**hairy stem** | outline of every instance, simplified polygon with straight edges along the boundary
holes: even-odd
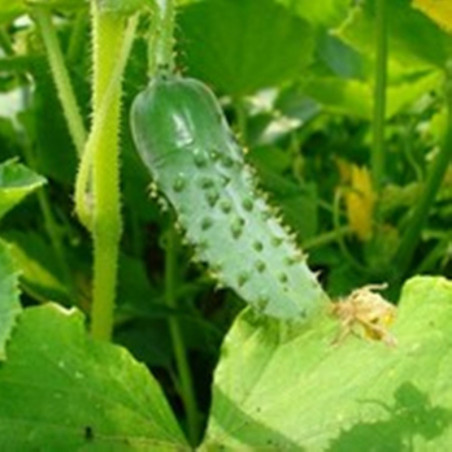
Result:
[[[114,305],[115,301],[119,244],[122,228],[120,207],[119,164],[119,142],[121,83],[114,84],[108,100],[109,108],[102,111],[103,106],[117,62],[121,57],[124,39],[124,17],[100,11],[96,1],[92,1],[92,10],[93,56],[94,64],[93,99],[94,126],[85,157],[92,160],[93,213],[92,218],[92,232],[94,244],[94,275],[93,298],[91,317],[91,329],[93,337],[102,340],[109,340],[112,334]],[[102,124],[95,127],[100,121],[96,118],[101,115],[103,120]]]
[[[149,36],[148,51],[148,67],[149,77],[153,77],[159,69],[171,73],[174,71],[174,38],[175,16],[175,9],[174,0],[156,0],[157,8],[156,14],[154,17]]]
[[[102,131],[107,120],[107,117],[112,106],[115,101],[118,86],[120,90],[121,80],[133,42],[138,17],[130,18],[125,34],[122,47],[100,107],[94,118],[89,137],[80,163],[75,185],[75,211],[81,222],[90,232],[92,229],[92,212],[91,205],[92,190],[91,186],[93,157],[95,147],[102,138]]]
[[[373,135],[373,145],[371,157],[372,176],[375,191],[378,195],[381,189],[385,171],[385,149],[384,145],[385,137],[385,122],[386,100],[387,68],[387,29],[386,6],[386,0],[376,0],[376,60],[375,75],[374,98]]]
[[[86,139],[86,132],[66,65],[64,59],[60,44],[53,26],[49,10],[44,7],[38,7],[33,10],[33,16],[42,37],[44,43],[52,74],[67,123],[70,134],[79,156],[82,154]]]
[[[191,444],[195,446],[197,442],[199,433],[198,413],[196,400],[194,392],[192,377],[187,358],[187,354],[182,333],[178,319],[173,315],[169,315],[169,326],[175,355],[177,370],[179,375],[181,391],[187,417],[188,431]],[[177,287],[177,238],[172,224],[167,233],[165,264],[165,276],[166,302],[168,306],[174,310],[177,308],[177,299],[176,295]]]

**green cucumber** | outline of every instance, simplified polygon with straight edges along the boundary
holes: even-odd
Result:
[[[262,192],[257,187],[256,178],[250,167],[245,164],[243,151],[237,143],[227,124],[220,106],[210,89],[197,80],[175,76],[158,76],[135,99],[131,113],[131,127],[136,146],[156,185],[176,211],[178,221],[185,231],[188,242],[194,246],[197,258],[208,265],[211,272],[221,285],[234,289],[244,300],[267,315],[283,319],[301,319],[310,317],[328,301],[314,273],[308,268],[305,257],[296,244],[292,233],[284,226]]]

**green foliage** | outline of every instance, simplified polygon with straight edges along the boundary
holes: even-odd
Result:
[[[215,374],[212,411],[203,450],[214,450],[217,446],[225,450],[258,450],[262,449],[315,451],[386,450],[401,451],[410,445],[411,450],[447,449],[451,442],[452,432],[452,395],[448,381],[451,370],[450,343],[452,285],[443,278],[414,278],[405,285],[399,305],[398,318],[393,330],[398,342],[397,346],[391,348],[381,343],[372,343],[360,337],[349,336],[341,343],[332,345],[340,324],[327,317],[317,322],[314,328],[300,330],[272,320],[257,320],[251,311],[245,311],[235,322],[222,347],[222,357]]]
[[[314,48],[314,34],[310,25],[305,21],[292,15],[284,8],[269,0],[210,0],[191,4],[182,10],[178,18],[181,30],[180,43],[180,53],[183,64],[187,66],[190,74],[212,84],[221,91],[234,96],[252,93],[259,89],[264,88],[287,81],[297,79],[311,61]]]
[[[343,79],[336,77],[319,77],[308,83],[305,89],[305,93],[311,96],[321,103],[330,111],[337,113],[351,115],[360,118],[370,120],[372,117],[374,107],[372,94],[373,90],[371,80],[364,81],[356,79]],[[420,76],[411,78],[410,80],[392,84],[388,87],[387,94],[387,101],[386,118],[390,119],[411,105],[415,100],[420,98],[424,93],[436,88],[443,75],[440,72],[434,71]]]
[[[55,304],[42,307],[28,309],[22,315],[8,349],[8,361],[0,367],[0,443],[3,450],[24,450],[37,447],[63,451],[84,448],[96,450],[189,450],[182,434],[157,383],[142,364],[135,361],[125,349],[115,346],[96,342],[87,336],[84,330],[84,318],[75,310],[65,310]]]

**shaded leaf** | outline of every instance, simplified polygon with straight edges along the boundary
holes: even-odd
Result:
[[[261,450],[267,448],[275,450],[334,451],[368,450],[385,451],[418,450],[448,450],[452,440],[452,392],[449,382],[452,369],[451,339],[452,299],[452,283],[442,278],[417,278],[410,280],[404,287],[397,320],[392,331],[398,341],[396,348],[351,335],[338,345],[331,344],[340,329],[338,322],[326,316],[310,328],[302,328],[261,318],[246,310],[236,322],[223,345],[221,360],[215,374],[213,402],[204,451],[220,446],[225,450]]]
[[[311,61],[314,44],[314,35],[312,29],[306,21],[293,15],[285,8],[271,0],[210,0],[191,4],[182,9],[178,18],[181,31],[180,46],[180,55],[188,69],[189,73],[210,83],[225,93],[239,95],[252,93],[259,89],[278,84],[282,82],[299,78],[303,70]]]
[[[93,450],[153,450],[157,451],[188,450],[185,440],[159,387],[145,366],[135,361],[125,349],[109,344],[96,342],[84,333],[83,316],[76,310],[66,311],[56,305],[47,305],[28,309],[22,315],[8,348],[8,361],[0,367],[0,446],[5,450],[79,450],[86,448]]]

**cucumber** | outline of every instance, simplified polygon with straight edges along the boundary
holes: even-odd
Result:
[[[185,231],[188,242],[193,245],[197,259],[207,264],[220,285],[233,289],[240,297],[264,314],[281,319],[308,319],[329,300],[306,262],[306,258],[296,244],[293,235],[282,223],[262,192],[257,186],[255,173],[244,161],[244,154],[229,128],[217,100],[209,88],[199,81],[174,75],[156,77],[134,101],[131,112],[131,128],[136,147],[154,182],[175,210],[179,223]]]

